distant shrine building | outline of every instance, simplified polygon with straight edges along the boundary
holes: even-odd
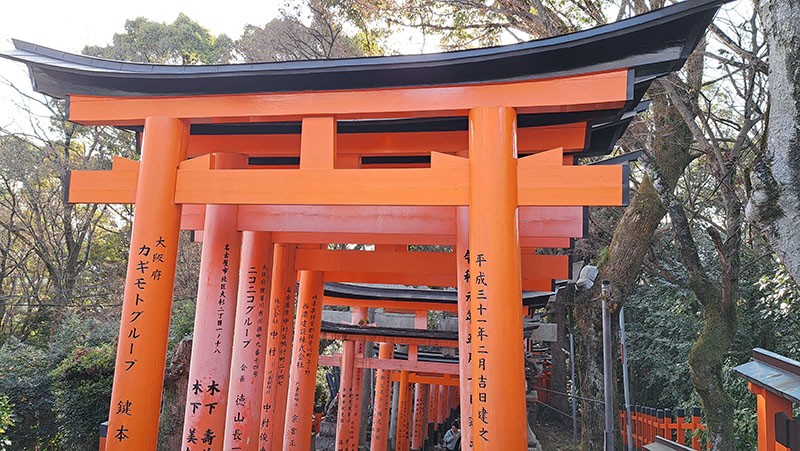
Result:
[[[110,61],[65,53],[21,41],[1,56],[27,64],[36,91],[68,101],[69,120],[79,124],[122,127],[139,133],[141,162],[116,157],[111,171],[72,171],[69,194],[71,203],[127,203],[135,206],[106,445],[107,450],[156,450],[179,231],[192,229],[203,243],[194,335],[182,444],[184,450],[308,450],[311,442],[315,380],[319,363],[340,366],[336,450],[356,450],[358,445],[364,369],[376,369],[370,449],[386,450],[390,415],[397,415],[396,449],[421,449],[428,423],[441,423],[452,413],[461,417],[463,450],[527,450],[523,320],[554,288],[554,281],[570,278],[569,257],[536,252],[546,248],[566,249],[585,232],[588,206],[625,206],[628,201],[628,167],[623,158],[582,166],[582,158],[607,155],[643,104],[643,97],[653,80],[678,70],[699,42],[722,0],[688,0],[653,12],[589,30],[521,44],[437,54],[210,66],[167,66]],[[416,329],[362,326],[371,307],[414,312]],[[425,331],[428,311],[447,311],[458,316],[458,334]],[[352,325],[322,323],[322,305],[351,306]],[[458,363],[423,361],[418,346],[453,347]],[[319,338],[342,339],[341,355],[319,357]],[[332,250],[336,243],[373,244],[375,250]],[[413,245],[450,245],[452,252],[411,251]],[[365,357],[365,342],[381,343],[378,357]],[[401,286],[451,287],[454,292],[407,289]],[[399,382],[395,412],[391,413],[393,382]]]

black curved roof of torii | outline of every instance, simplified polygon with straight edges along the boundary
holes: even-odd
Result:
[[[71,94],[118,96],[229,94],[327,90],[347,90],[398,87],[473,84],[544,78],[628,68],[635,71],[635,85],[648,85],[653,78],[678,70],[695,47],[717,10],[727,0],[687,0],[655,11],[584,31],[512,45],[432,54],[244,64],[173,66],[113,61],[62,52],[14,39],[16,49],[0,55],[28,64],[36,91],[56,97],[64,97]]]
[[[525,127],[588,121],[587,146],[578,156],[593,156],[609,153],[635,114],[642,109],[641,99],[654,79],[679,69],[696,46],[720,6],[730,0],[687,0],[645,14],[587,30],[550,38],[503,46],[432,54],[244,64],[180,66],[121,62],[67,53],[14,39],[15,50],[0,52],[0,57],[26,63],[35,91],[59,98],[76,95],[119,96],[172,96],[344,90],[445,85],[464,85],[537,79],[628,68],[632,74],[628,101],[622,109],[527,115],[519,115],[518,126]],[[340,123],[340,133],[379,133],[389,129],[400,131],[434,131],[466,129],[465,118],[425,118],[409,120],[357,121]],[[266,123],[262,124],[192,124],[192,134],[290,134],[299,124]]]

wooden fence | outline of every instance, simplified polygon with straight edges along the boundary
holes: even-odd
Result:
[[[655,437],[659,436],[699,451],[703,448],[703,442],[707,442],[703,437],[706,426],[701,423],[701,410],[698,406],[690,409],[691,416],[687,417],[685,409],[681,408],[675,409],[673,419],[673,411],[669,409],[658,409],[641,406],[636,406],[631,412],[632,437],[635,450],[641,450],[645,445],[655,441]],[[627,446],[626,412],[623,408],[620,412],[620,428],[623,446]]]

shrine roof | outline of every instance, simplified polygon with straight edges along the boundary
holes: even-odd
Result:
[[[331,297],[351,299],[380,300],[427,302],[431,304],[431,309],[435,310],[434,305],[439,304],[457,304],[457,291],[453,289],[436,289],[390,285],[360,284],[332,282],[325,282],[325,295]],[[530,307],[543,308],[551,296],[555,294],[554,292],[522,291],[522,305]]]
[[[726,0],[688,0],[645,14],[587,30],[545,39],[504,46],[431,54],[245,64],[178,66],[120,62],[67,53],[14,39],[15,50],[3,52],[0,56],[27,64],[35,90],[54,97],[64,97],[74,94],[106,96],[169,96],[369,89],[403,87],[492,83],[554,77],[627,68],[633,70],[633,108],[653,79],[679,69],[696,45],[718,9]]]

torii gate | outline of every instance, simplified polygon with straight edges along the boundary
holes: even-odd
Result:
[[[569,247],[569,238],[582,236],[584,206],[626,205],[628,166],[577,166],[573,157],[606,154],[625,129],[651,81],[681,67],[723,0],[690,0],[627,20],[570,35],[508,46],[429,55],[235,65],[177,67],[114,62],[65,53],[15,40],[16,50],[0,55],[26,63],[38,92],[68,99],[69,120],[82,124],[124,127],[141,131],[141,162],[117,159],[112,170],[72,172],[70,202],[134,203],[135,211],[110,412],[108,449],[151,450],[156,446],[178,234],[182,226],[203,232],[203,253],[184,436],[186,449],[307,449],[324,280],[458,285],[460,393],[465,435],[477,450],[526,449],[521,296],[524,285],[541,290],[565,264],[544,263],[531,247]],[[418,244],[453,244],[452,261],[432,264],[415,255],[401,256],[390,247]],[[347,242],[390,246],[352,260],[326,250],[327,244]],[[352,362],[355,343],[347,340],[345,354]],[[294,302],[298,269],[300,284],[295,315]],[[566,221],[550,223],[549,212]],[[380,265],[386,272],[365,270]]]

